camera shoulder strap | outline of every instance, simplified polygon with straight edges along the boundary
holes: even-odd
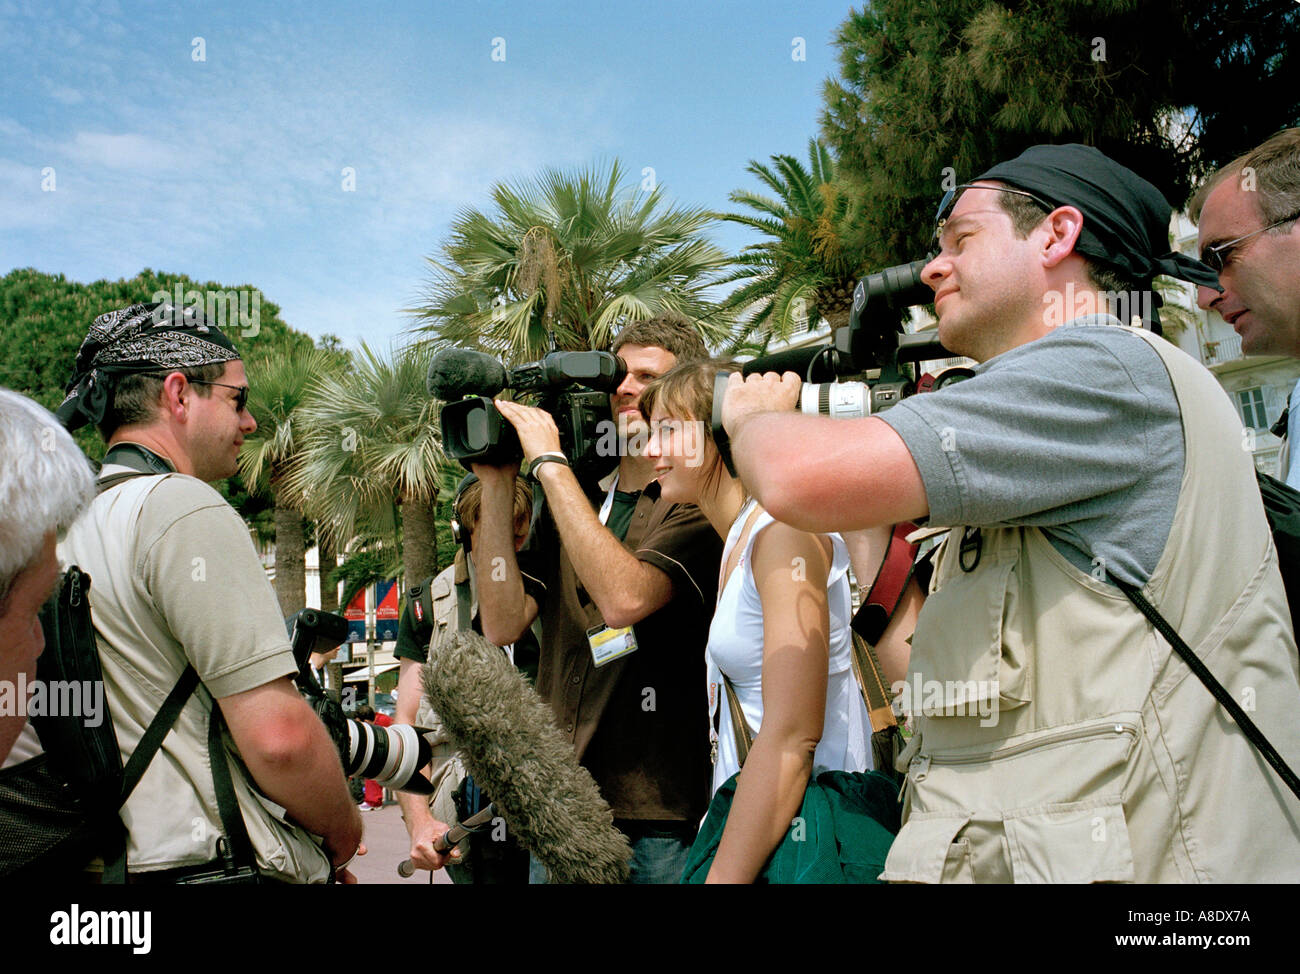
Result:
[[[222,734],[224,719],[215,701],[209,719],[208,746],[215,792],[224,834],[229,847],[230,862],[227,862],[227,871],[231,872],[240,867],[247,867],[256,872],[256,856],[234,791],[228,756],[225,750]]]
[[[1173,628],[1146,598],[1136,586],[1118,579],[1111,575],[1111,579],[1155,627],[1230,715],[1250,741],[1291,790],[1300,798],[1300,780],[1254,723]]]
[[[890,696],[875,649],[894,616],[913,574],[918,545],[908,542],[908,535],[917,529],[915,524],[906,521],[895,526],[875,577],[863,598],[861,606],[851,622],[853,670],[870,717],[873,732],[878,732],[898,724],[890,703]]]

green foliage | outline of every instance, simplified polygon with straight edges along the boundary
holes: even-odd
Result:
[[[305,431],[299,444],[300,460],[285,472],[285,488],[305,499],[305,512],[335,536],[340,550],[383,539],[404,562],[400,504],[436,500],[444,458],[437,421],[437,404],[424,391],[430,351],[413,346],[382,356],[363,344],[347,369],[322,373],[299,408]]]
[[[248,407],[258,425],[257,429],[245,439],[240,455],[240,470],[246,483],[262,494],[272,495],[288,468],[298,457],[303,436],[303,420],[301,409],[319,380],[328,374],[336,374],[347,367],[349,359],[345,353],[309,347],[248,360],[246,366],[250,390]],[[290,500],[287,496],[284,501],[301,508],[301,498]]]
[[[422,305],[414,309],[418,333],[440,344],[485,350],[516,364],[550,352],[552,331],[560,349],[604,348],[623,324],[670,310],[698,321],[706,342],[718,343],[727,333],[727,317],[702,295],[713,276],[726,265],[726,256],[703,236],[712,218],[703,210],[668,205],[660,187],[643,193],[624,185],[624,170],[616,163],[607,168],[572,173],[548,169],[533,181],[495,186],[491,195],[496,208],[490,215],[470,208],[458,214],[439,259],[429,259],[433,274]]]
[[[843,234],[850,210],[849,202],[835,178],[835,163],[830,153],[817,139],[809,139],[807,167],[791,155],[774,155],[770,166],[752,160],[747,168],[772,192],[772,196],[745,190],[731,192],[730,201],[746,207],[753,213],[719,213],[718,218],[750,227],[767,238],[746,248],[733,261],[737,268],[719,283],[745,282],[724,300],[723,308],[739,312],[753,308],[728,350],[735,353],[771,338],[788,339],[795,331],[814,326],[824,316],[835,328],[847,324],[853,288],[858,275],[866,269],[866,255],[847,245]]]
[[[842,76],[826,82],[822,129],[853,189],[858,218],[846,235],[877,267],[915,259],[927,251],[934,210],[943,190],[1036,143],[1076,141],[1094,145],[1154,182],[1177,206],[1202,172],[1300,117],[1300,8],[1293,4],[1128,0],[994,3],[987,0],[879,0],[851,13],[837,35]]]

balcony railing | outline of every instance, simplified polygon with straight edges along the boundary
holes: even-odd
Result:
[[[1203,364],[1208,367],[1236,360],[1242,358],[1241,340],[1240,336],[1235,335],[1203,343],[1202,352]]]

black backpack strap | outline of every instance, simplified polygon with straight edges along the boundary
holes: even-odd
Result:
[[[120,794],[117,804],[118,810],[123,806],[136,786],[199,683],[199,677],[193,666],[189,665],[175,684],[146,730],[124,768]],[[105,865],[103,883],[124,883],[126,876],[126,833],[124,828],[118,828],[112,838],[112,847],[104,853]]]
[[[1300,799],[1300,780],[1228,692],[1170,625],[1141,593],[1137,587],[1116,578],[1112,575],[1112,580],[1147,618],[1227,711],[1251,742],[1296,796]]]

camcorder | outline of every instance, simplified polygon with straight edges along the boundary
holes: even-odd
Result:
[[[836,329],[829,344],[780,352],[744,363],[742,375],[794,371],[803,377],[798,409],[805,414],[854,419],[880,413],[916,392],[929,391],[974,375],[970,368],[954,367],[943,370],[938,376],[915,377],[909,363],[953,357],[934,334],[898,334],[895,345],[881,365],[880,336],[890,334],[902,309],[932,303],[933,292],[920,275],[928,260],[919,260],[883,269],[859,280],[855,288],[848,326]],[[721,423],[723,401],[729,374],[720,372],[715,379],[711,433],[728,470],[735,476],[728,437]],[[844,381],[845,377],[860,375],[879,366],[879,377],[862,381]]]
[[[340,704],[322,689],[312,673],[308,661],[311,653],[329,651],[347,640],[348,621],[336,614],[306,607],[285,619],[298,669],[294,682],[325,725],[338,750],[347,777],[357,774],[376,781],[383,787],[425,795],[433,793],[433,785],[419,771],[432,760],[432,748],[426,737],[429,730],[401,724],[384,727],[346,716]]]
[[[562,450],[581,482],[596,480],[612,470],[618,461],[617,449],[602,449],[600,443],[611,425],[608,395],[619,387],[626,374],[626,365],[619,357],[604,351],[551,352],[539,361],[509,369],[490,355],[470,350],[452,348],[439,352],[430,363],[426,385],[429,396],[445,401],[440,417],[444,451],[469,470],[473,462],[495,465],[517,463],[523,456],[516,432],[495,406],[491,397],[504,390],[538,395],[537,405],[553,417],[559,430]]]

